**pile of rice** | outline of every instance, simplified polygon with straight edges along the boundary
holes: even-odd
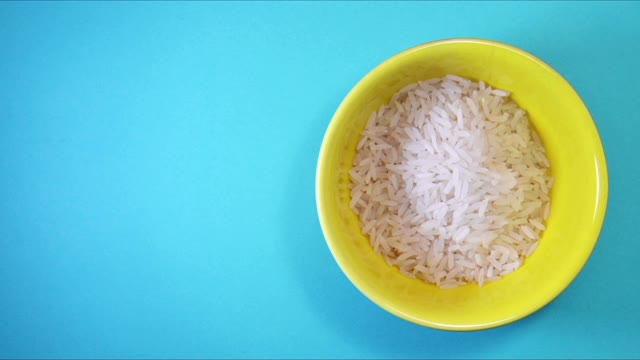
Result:
[[[457,287],[468,282],[483,283],[496,280],[520,267],[526,257],[534,252],[550,210],[549,192],[553,183],[548,171],[550,165],[539,137],[530,126],[526,113],[509,97],[509,92],[453,75],[412,84],[395,94],[389,103],[371,115],[359,141],[353,167],[350,172],[351,207],[359,217],[362,229],[375,251],[383,256],[390,265],[397,266],[402,273],[445,288]]]

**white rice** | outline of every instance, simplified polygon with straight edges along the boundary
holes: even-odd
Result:
[[[554,181],[548,174],[549,163],[539,137],[530,126],[526,113],[510,98],[510,92],[452,75],[409,85],[393,96],[390,102],[372,114],[358,142],[354,165],[350,172],[351,207],[359,217],[362,229],[376,252],[382,255],[389,264],[398,267],[401,273],[446,288],[452,288],[470,282],[482,283],[496,280],[520,267],[526,257],[536,249],[550,211],[549,194]]]

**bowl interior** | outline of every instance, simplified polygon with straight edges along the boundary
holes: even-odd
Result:
[[[597,240],[604,216],[608,187],[605,158],[599,136],[586,107],[571,86],[550,67],[526,52],[503,44],[483,40],[459,39],[425,44],[399,54],[381,64],[358,83],[339,107],[326,133],[318,164],[317,183],[317,204],[322,228],[331,251],[344,272],[363,293],[380,306],[405,319],[431,327],[454,330],[469,330],[493,327],[519,319],[539,309],[558,295],[574,278],[587,260]],[[374,252],[360,229],[357,217],[349,207],[350,196],[348,171],[351,167],[359,135],[371,113],[388,101],[394,93],[409,83],[454,74],[512,91],[512,97],[529,115],[547,150],[552,174],[556,179],[551,195],[551,213],[539,247],[520,269],[498,281],[486,284],[481,288],[474,284],[446,290],[404,276]]]

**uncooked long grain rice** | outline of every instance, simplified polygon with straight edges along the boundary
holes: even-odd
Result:
[[[531,127],[525,112],[510,98],[510,92],[452,75],[408,85],[392,97],[390,102],[372,114],[361,136],[351,172],[351,206],[359,218],[363,231],[369,238],[373,248],[402,273],[448,289],[465,283],[493,281],[519,268],[523,262],[536,248],[550,211],[549,194],[554,181],[548,174],[549,163],[539,137]]]

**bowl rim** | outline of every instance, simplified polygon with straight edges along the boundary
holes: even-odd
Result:
[[[606,156],[599,131],[588,108],[578,93],[568,80],[548,64],[532,54],[520,48],[498,41],[479,38],[448,38],[423,43],[399,52],[385,60],[371,70],[351,88],[333,115],[323,138],[317,161],[315,186],[317,211],[324,238],[335,260],[344,274],[357,289],[370,300],[383,309],[405,320],[424,326],[436,329],[454,331],[470,331],[487,329],[502,326],[524,318],[534,313],[550,303],[562,293],[575,279],[584,267],[596,247],[602,228],[607,210],[609,185]],[[597,140],[594,151],[596,155],[597,183],[597,195],[594,222],[593,245],[580,264],[576,266],[567,283],[557,288],[549,296],[545,297],[535,305],[518,312],[509,317],[486,323],[477,323],[465,325],[440,323],[416,317],[390,305],[377,294],[366,290],[356,275],[356,271],[345,265],[347,260],[336,250],[333,240],[328,237],[328,231],[329,225],[320,194],[322,179],[321,172],[326,156],[328,139],[333,137],[337,127],[337,120],[342,114],[351,100],[369,78],[375,77],[388,64],[415,51],[421,50],[431,47],[456,43],[473,43],[502,48],[519,54],[528,58],[556,76],[567,85],[585,109],[588,116],[585,122],[585,126],[591,126]]]

